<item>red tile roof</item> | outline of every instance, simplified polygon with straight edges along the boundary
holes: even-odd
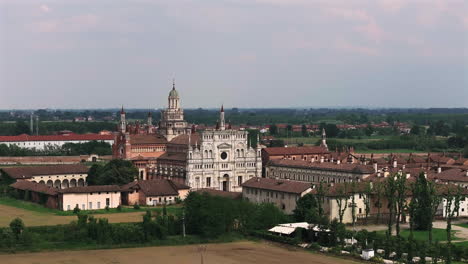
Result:
[[[10,185],[12,187],[16,189],[23,190],[27,191],[25,190],[52,195],[57,195],[58,193],[58,189],[53,187],[49,187],[48,185],[44,184],[36,183],[29,181],[25,180],[21,180],[14,183]]]
[[[362,174],[368,174],[376,172],[373,167],[368,165],[355,164],[343,163],[338,164],[329,162],[324,162],[322,163],[318,162],[314,162],[299,160],[291,160],[284,159],[280,160],[273,160],[269,161],[268,165],[271,166],[301,168],[331,171],[339,171],[355,173]]]
[[[300,194],[305,191],[311,188],[311,183],[305,182],[287,180],[268,178],[264,178],[254,177],[243,183],[242,187],[254,188],[259,189],[276,191],[289,193]]]
[[[26,179],[30,178],[34,176],[45,175],[49,175],[72,174],[83,174],[88,173],[88,167],[84,165],[80,164],[65,164],[61,165],[39,166],[12,167],[6,168],[1,169],[12,178],[17,179]]]
[[[195,145],[196,143],[200,144],[200,134],[198,133],[193,133],[189,135],[185,134],[181,135],[180,135],[172,139],[170,142],[172,144],[188,145],[189,141],[189,137],[190,135],[190,141],[191,145]]]
[[[151,135],[143,134],[133,134],[129,136],[130,142],[132,145],[141,144],[163,144],[167,143],[167,141],[164,136],[149,134]]]
[[[178,195],[178,190],[183,189],[189,189],[191,188],[183,184],[177,184],[170,180],[164,179],[154,179],[152,180],[145,180],[135,181],[128,184],[122,186],[122,190],[125,191],[140,190],[147,196],[159,196]]]
[[[117,192],[121,191],[121,188],[117,185],[95,185],[93,186],[88,186],[72,187],[64,189],[59,189],[58,192],[63,193],[87,193],[108,192]]]
[[[23,134],[16,136],[0,136],[0,142],[11,142],[32,141],[90,141],[94,140],[98,141],[107,140],[113,140],[115,136],[111,135],[89,134],[79,134],[69,133],[71,134],[55,135],[37,135],[39,136]]]

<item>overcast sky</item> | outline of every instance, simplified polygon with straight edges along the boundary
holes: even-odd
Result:
[[[217,107],[223,103],[228,107],[313,107],[336,106],[399,107],[468,107],[468,0],[342,0],[164,0],[129,0],[125,1],[107,0],[0,0],[0,109],[13,108],[96,108],[119,107],[159,108],[164,106],[174,77],[184,107]]]

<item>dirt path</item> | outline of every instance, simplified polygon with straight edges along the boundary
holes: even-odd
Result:
[[[466,228],[454,225],[458,222],[454,222],[452,225],[452,230],[456,231],[455,236],[460,239],[459,240],[455,240],[451,242],[457,243],[456,242],[468,241],[468,228]],[[433,227],[435,228],[446,229],[447,226],[445,221],[437,221],[433,223]]]
[[[41,213],[18,208],[4,205],[0,205],[0,227],[8,226],[13,219],[17,217],[21,218],[24,222],[26,226],[56,225],[59,224],[67,224],[74,220],[76,220],[76,216],[60,216],[48,213]],[[142,220],[143,212],[134,212],[130,213],[99,214],[93,215],[97,218],[108,218],[110,223],[123,222],[138,222]]]
[[[167,264],[190,264],[201,263],[201,256],[197,246],[192,245],[188,246],[155,247],[122,249],[79,251],[48,252],[7,255],[0,255],[1,263],[16,264],[99,264],[103,263],[110,264],[152,264],[156,263]],[[264,243],[258,243],[247,241],[222,244],[210,244],[206,245],[206,250],[203,254],[204,264],[251,264],[249,263],[264,264],[304,263],[313,264],[357,264],[358,262],[331,257],[319,254],[310,253],[303,250],[292,250]]]

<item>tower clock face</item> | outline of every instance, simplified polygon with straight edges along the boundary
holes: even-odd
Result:
[[[227,158],[227,153],[226,152],[222,152],[221,154],[221,158],[222,160],[226,160]]]

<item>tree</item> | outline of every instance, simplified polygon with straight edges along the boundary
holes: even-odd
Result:
[[[410,134],[415,135],[422,135],[424,131],[424,130],[421,126],[417,125],[415,125],[411,128],[410,133]]]
[[[446,263],[451,264],[451,250],[452,246],[451,241],[452,241],[451,234],[451,225],[452,221],[456,215],[458,215],[460,207],[461,197],[462,199],[461,191],[461,187],[457,186],[456,191],[452,186],[448,186],[443,194],[445,202],[445,208],[444,208],[447,226],[446,228],[447,238],[447,250]]]
[[[343,222],[343,217],[348,205],[348,201],[350,197],[348,191],[347,183],[343,183],[345,184],[339,185],[336,189],[336,201],[338,206],[339,222],[341,225]]]
[[[337,137],[340,131],[336,125],[337,124],[326,124],[325,129],[327,137],[331,137],[332,138]]]
[[[276,125],[274,124],[272,124],[269,129],[270,134],[273,135],[277,135],[278,133],[278,129]]]
[[[99,185],[113,185],[111,184],[122,185],[128,183],[134,180],[138,175],[138,170],[130,161],[118,159],[114,159],[109,162],[103,166],[95,165],[92,166],[89,171],[91,177],[90,182],[87,183],[90,185],[94,184]]]
[[[309,136],[306,125],[304,123],[301,128],[301,132],[303,137],[307,137]]]
[[[365,133],[367,136],[371,136],[374,132],[374,129],[371,124],[368,124],[365,129]]]
[[[30,129],[27,124],[26,124],[24,120],[19,120],[17,121],[16,121],[14,133],[17,135],[24,134],[28,134],[30,133]]]
[[[375,206],[377,209],[376,224],[379,224],[380,219],[381,215],[382,201],[382,199],[384,195],[384,185],[379,183],[376,183],[374,188],[375,188],[376,199]]]
[[[363,200],[365,207],[365,222],[367,225],[367,221],[370,213],[371,208],[370,199],[371,201],[372,189],[372,183],[367,183],[365,187]]]
[[[385,196],[388,202],[389,215],[388,222],[388,226],[387,237],[391,236],[392,232],[393,220],[395,216],[394,214],[396,209],[396,200],[397,186],[396,182],[395,177],[390,175],[387,179],[386,178],[384,190],[385,188]]]
[[[17,240],[23,231],[25,227],[23,222],[20,218],[16,218],[11,221],[9,226],[16,238]]]
[[[421,172],[412,188],[412,197],[413,197],[411,205],[414,211],[413,216],[414,220],[413,221],[415,230],[430,230],[430,226],[432,221],[431,213],[432,215],[432,207],[431,203],[434,198],[430,196],[435,194],[431,194],[430,187],[426,178],[423,172]]]
[[[406,206],[406,194],[407,190],[406,181],[406,177],[407,176],[402,173],[397,173],[396,176],[396,195],[397,193],[396,200],[396,232],[397,236],[400,236],[400,223],[402,220],[402,213],[403,213]]]
[[[432,243],[433,237],[433,231],[432,233],[433,225],[433,221],[437,212],[437,210],[439,206],[442,201],[442,196],[440,196],[437,192],[436,188],[436,184],[432,182],[428,182],[428,196],[430,208],[431,208],[430,217],[428,221],[429,222],[428,226],[429,230],[429,242]]]

